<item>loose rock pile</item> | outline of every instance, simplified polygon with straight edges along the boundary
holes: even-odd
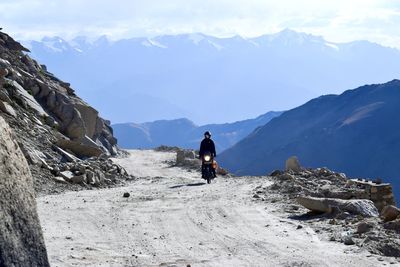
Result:
[[[113,163],[110,159],[99,157],[101,158],[90,158],[84,161],[55,164],[47,165],[46,168],[54,174],[54,180],[58,182],[64,183],[68,182],[69,183],[97,186],[104,184],[111,184],[115,183],[119,180],[126,179],[130,177],[124,168],[118,165]]]
[[[254,199],[270,202],[287,212],[289,217],[308,224],[328,240],[342,242],[347,245],[356,245],[366,249],[372,253],[392,257],[400,257],[400,210],[396,207],[390,184],[377,183],[360,179],[354,180],[347,179],[345,174],[334,172],[326,168],[310,169],[298,168],[296,160],[292,159],[286,163],[286,171],[275,171],[270,174],[273,183],[265,186],[258,186],[255,190]]]
[[[351,199],[369,199],[369,194],[364,189],[349,181],[344,173],[337,173],[325,168],[319,168],[317,169],[303,169],[298,172],[292,170],[288,170],[284,172],[279,170],[275,171],[270,174],[274,179],[275,183],[271,186],[270,190],[278,192],[289,198],[293,199],[304,195],[313,197],[328,198]]]

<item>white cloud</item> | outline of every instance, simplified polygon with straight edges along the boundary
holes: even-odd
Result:
[[[0,20],[6,31],[21,39],[33,38],[38,39],[45,35],[57,35],[68,38],[78,35],[99,35],[106,34],[115,39],[136,36],[152,36],[162,34],[170,34],[200,32],[220,36],[239,34],[248,37],[275,32],[287,27],[324,36],[331,41],[349,41],[357,39],[366,39],[392,46],[400,47],[400,1],[378,0],[337,0],[333,1],[311,0],[296,1],[292,0],[209,0],[65,0],[16,0],[5,2],[0,1]]]

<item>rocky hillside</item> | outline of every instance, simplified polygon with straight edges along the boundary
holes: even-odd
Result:
[[[45,66],[41,65],[26,54],[28,50],[5,33],[0,32],[0,113],[14,130],[17,141],[29,163],[35,179],[35,185],[38,190],[43,189],[43,185],[57,181],[61,183],[71,182],[85,184],[99,185],[116,178],[107,172],[112,169],[116,173],[121,174],[121,170],[116,166],[111,166],[111,163],[95,163],[100,156],[106,162],[106,156],[118,154],[117,141],[113,136],[113,132],[109,122],[99,117],[99,113],[76,95],[70,84],[62,81],[49,72]]]
[[[125,123],[112,125],[121,147],[129,149],[138,148],[154,148],[163,145],[187,148],[198,149],[205,131],[211,131],[214,140],[216,144],[217,151],[222,151],[232,146],[252,132],[258,127],[264,125],[274,118],[280,115],[283,112],[269,112],[256,118],[232,123],[218,124],[211,124],[200,126],[196,125],[188,119],[166,120],[157,121],[139,124],[135,123]]]
[[[304,166],[313,167],[325,166],[331,169],[348,174],[351,177],[360,177],[381,178],[385,181],[393,183],[398,199],[400,195],[400,187],[398,165],[398,156],[400,152],[400,126],[396,122],[400,112],[400,80],[394,80],[385,84],[379,84],[363,86],[357,89],[347,91],[340,95],[328,95],[317,98],[295,109],[288,111],[256,131],[233,147],[222,154],[219,159],[230,171],[241,174],[266,174],[275,169],[280,169],[285,159],[293,155],[297,155]]]

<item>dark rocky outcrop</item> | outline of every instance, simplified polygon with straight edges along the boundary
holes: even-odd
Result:
[[[32,178],[28,165],[11,132],[10,128],[2,117],[0,116],[0,177],[0,266],[31,266],[44,267],[49,266],[47,254],[37,213],[35,197]]]

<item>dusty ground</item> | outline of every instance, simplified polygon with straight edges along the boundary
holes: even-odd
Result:
[[[164,162],[174,160],[175,153],[133,150],[129,158],[115,160],[138,178],[126,187],[63,193],[58,195],[42,196],[38,198],[39,212],[49,255],[52,266],[185,266],[189,264],[193,266],[381,266],[390,264],[364,251],[360,251],[355,247],[320,239],[316,233],[304,223],[302,229],[297,229],[302,222],[291,220],[273,204],[252,200],[252,192],[262,178],[253,177],[231,178],[219,178],[210,185],[204,184],[197,173],[170,166]],[[132,195],[128,198],[122,198],[123,192],[128,192]]]

